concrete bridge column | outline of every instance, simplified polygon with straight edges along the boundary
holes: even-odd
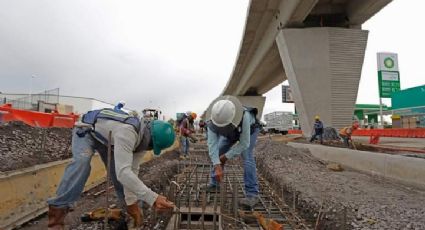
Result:
[[[319,28],[289,29],[282,29],[276,37],[276,41],[286,74],[293,93],[296,107],[300,116],[300,121],[304,135],[309,136],[311,135],[315,115],[319,115],[324,123],[324,125],[339,128],[350,125],[355,105],[367,41],[368,31],[356,29],[332,28],[323,27]]]

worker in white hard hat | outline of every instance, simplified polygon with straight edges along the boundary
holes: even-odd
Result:
[[[121,100],[121,102],[120,100],[114,108],[115,111],[122,111],[122,108],[125,106],[126,102]]]
[[[244,173],[244,184],[246,197],[239,200],[240,205],[250,208],[254,207],[258,202],[259,189],[256,171],[256,164],[253,152],[259,131],[259,123],[256,117],[258,110],[255,108],[244,107],[236,97],[232,96],[222,96],[213,101],[209,109],[209,120],[207,121],[208,131],[208,141],[209,155],[214,166],[211,172],[211,181],[205,189],[210,192],[218,190],[219,182],[223,180],[224,166],[227,160],[235,157],[241,155],[243,159]]]
[[[310,142],[312,142],[316,140],[318,136],[319,139],[321,144],[323,144],[323,135],[324,129],[323,124],[318,115],[316,115],[315,118],[314,128],[314,132],[311,137]]]

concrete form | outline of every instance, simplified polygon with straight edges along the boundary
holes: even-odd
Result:
[[[54,196],[57,188],[67,165],[73,159],[69,159],[33,166],[28,168],[5,172],[0,172],[0,230],[7,230],[13,229],[22,224],[46,212],[48,208],[46,202],[47,198]],[[91,161],[91,172],[85,187],[84,192],[100,184],[105,181],[106,175],[105,167],[99,155],[95,154]],[[153,151],[146,151],[141,163],[149,161],[154,157]],[[162,151],[164,153],[178,148],[180,143],[176,140],[172,146]]]
[[[305,148],[309,149],[312,155],[318,158],[326,161],[338,163],[345,166],[361,171],[374,175],[392,179],[407,185],[411,185],[422,188],[425,188],[425,159],[416,158],[372,152],[362,151],[318,145],[296,143],[292,142],[287,144],[296,148]]]
[[[309,28],[307,29],[283,29],[277,36],[276,41],[294,97],[296,107],[299,113],[300,121],[303,132],[308,136],[312,131],[312,125],[314,116],[319,115],[326,126],[331,126],[338,129],[351,124],[352,116],[357,95],[366,45],[368,32],[363,30],[354,29],[332,28]]]

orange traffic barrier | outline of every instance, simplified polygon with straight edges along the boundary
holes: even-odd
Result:
[[[16,109],[12,108],[12,104],[7,104],[0,106],[0,122],[17,121],[21,121],[30,126],[47,128],[48,127],[59,127],[72,128],[77,120],[79,116],[72,113],[68,115],[60,114],[56,112],[52,113],[45,113],[34,111]]]
[[[302,134],[302,130],[288,130],[288,134]]]
[[[414,138],[424,138],[425,136],[425,128],[417,128],[413,129],[401,128],[398,128],[394,129],[369,129],[371,130],[365,129],[360,129],[353,131],[353,136],[372,136],[391,137]]]

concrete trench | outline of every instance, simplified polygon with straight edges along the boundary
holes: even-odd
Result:
[[[380,219],[379,213],[373,217],[369,212],[370,207],[364,208],[365,204],[353,203],[347,198],[365,200],[368,196],[381,207],[388,205],[391,199],[397,199],[420,194],[425,195],[425,191],[402,187],[394,182],[385,180],[382,176],[370,175],[348,168],[343,173],[331,173],[326,168],[326,161],[316,157],[304,148],[295,148],[285,144],[266,140],[258,140],[256,151],[257,167],[261,193],[261,202],[255,206],[254,210],[283,225],[285,229],[362,229],[366,226],[370,229],[381,229],[388,226],[392,229],[402,226],[412,227],[407,229],[421,229],[423,223],[416,221],[417,215],[425,214],[425,209],[419,204],[425,204],[425,199],[415,199],[407,200],[406,210],[412,217],[400,217],[400,224],[389,223],[385,226],[386,219]],[[259,229],[259,224],[255,219],[242,217],[243,214],[237,204],[238,199],[244,197],[243,170],[240,159],[230,160],[226,166],[225,179],[222,188],[216,193],[206,193],[200,190],[200,186],[208,182],[211,165],[207,150],[205,143],[192,144],[190,159],[177,161],[178,151],[173,151],[143,164],[139,176],[145,183],[155,191],[165,195],[175,202],[178,208],[172,212],[159,214],[154,212],[148,206],[143,206],[145,217],[143,229],[165,229],[169,230],[184,229]],[[97,197],[92,197],[100,188],[96,188],[85,194],[68,220],[70,229],[106,229],[101,222],[80,223],[79,216],[81,212],[88,211],[100,201],[105,199],[101,196]],[[354,190],[354,195],[349,192],[346,200],[344,197],[347,192],[344,183],[338,185],[338,180],[345,177],[358,183],[363,180],[383,186],[380,190],[353,188],[348,180],[348,189]],[[43,228],[46,223],[46,217],[42,217],[21,228],[32,230]],[[394,193],[389,196],[387,200],[378,200],[380,196],[375,196],[371,193],[384,193],[381,191],[390,191]],[[322,182],[327,178],[335,184],[334,188],[329,186],[332,182]],[[302,172],[313,175],[311,179]],[[394,217],[395,213],[389,213],[388,217]],[[290,168],[299,166],[299,171]],[[277,149],[273,148],[278,145]]]

